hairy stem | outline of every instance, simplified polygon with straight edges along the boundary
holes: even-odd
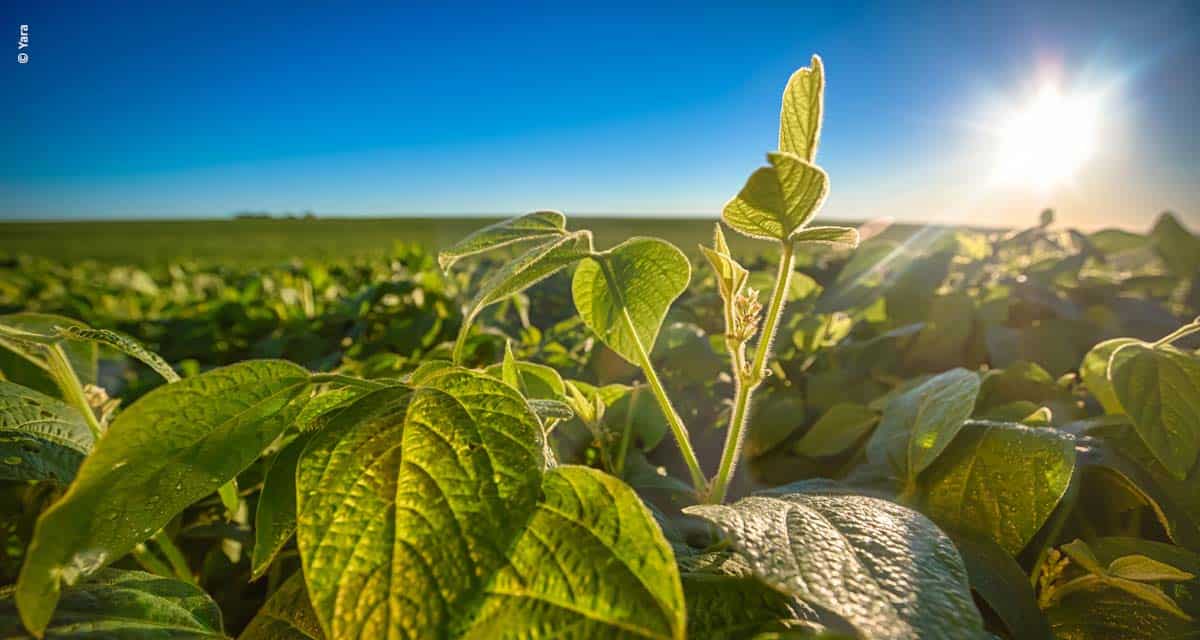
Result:
[[[640,367],[666,419],[690,473],[693,485],[698,495],[703,495],[706,489],[706,480],[691,443],[689,434],[681,418],[673,406],[659,378],[649,355],[641,341],[617,283],[616,278],[606,256],[596,254],[592,256],[600,265],[610,288],[621,310],[621,318],[634,343]]]
[[[753,394],[764,378],[766,362],[786,300],[794,264],[794,243],[786,240],[781,242],[781,258],[772,296],[752,364],[748,371],[738,365],[738,353],[733,353],[736,385],[735,399],[718,472],[714,479],[706,501],[711,504],[719,504],[724,501],[728,486],[739,460],[745,436],[745,427]]]
[[[102,433],[102,428],[92,408],[86,398],[83,387],[66,354],[61,345],[56,343],[47,346],[48,362],[52,376],[64,395],[64,399],[82,414],[95,440],[99,439]]]
[[[1165,336],[1152,344],[1152,347],[1155,348],[1169,344],[1181,339],[1189,335],[1200,332],[1200,316],[1198,318]]]

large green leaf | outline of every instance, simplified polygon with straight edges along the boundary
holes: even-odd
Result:
[[[972,413],[980,387],[979,377],[974,373],[958,367],[938,375],[891,399],[884,411],[880,424],[867,444],[868,458],[872,463],[886,465],[897,478],[906,480],[911,487],[918,474],[930,465],[947,447]]]
[[[865,496],[841,495],[811,495],[799,493],[778,497],[750,497],[731,505],[708,505],[689,507],[684,512],[703,517],[723,529],[755,575],[773,588],[840,616],[868,637],[940,639],[985,638],[981,617],[971,598],[966,571],[951,541],[923,515],[890,502]]]
[[[1113,387],[1118,400],[1131,418],[1140,437],[1168,471],[1178,479],[1185,479],[1200,455],[1200,358],[1166,346],[1156,348],[1135,344],[1121,349],[1118,359],[1130,352],[1129,356],[1116,363],[1112,371]]]
[[[317,617],[309,600],[302,571],[297,571],[281,585],[278,589],[266,602],[239,637],[240,640],[325,640]]]
[[[295,532],[297,519],[296,512],[296,472],[300,456],[312,436],[312,432],[301,435],[291,442],[275,456],[263,482],[256,509],[254,524],[255,541],[251,562],[253,579],[261,576],[269,567],[274,558]]]
[[[1110,360],[1115,352],[1118,359],[1111,364],[1115,366],[1135,353],[1122,347],[1140,342],[1133,338],[1116,338],[1099,343],[1086,354],[1080,366],[1080,375],[1086,386],[1107,414],[1113,415],[1125,413],[1109,379]]]
[[[338,413],[307,447],[298,468],[299,544],[313,606],[329,637],[628,637],[681,638],[684,632],[684,600],[670,548],[649,512],[630,489],[611,476],[580,467],[561,467],[547,472],[541,427],[518,391],[488,375],[445,367],[418,378],[412,390],[390,389],[370,393]]]
[[[1069,436],[1047,429],[1006,423],[970,422],[961,431],[942,456],[921,475],[923,510],[942,526],[968,535],[993,541],[1011,555],[1019,553],[1049,517],[1067,489],[1075,466],[1074,440]]]
[[[779,141],[779,151],[790,152],[810,162],[814,162],[817,153],[822,122],[824,83],[824,75],[822,62],[820,56],[812,55],[811,68],[800,68],[790,77],[783,96],[780,120]]]
[[[651,352],[668,309],[672,303],[687,287],[691,275],[690,263],[681,251],[669,243],[658,239],[637,237],[626,241],[597,257],[584,260],[576,271],[572,286],[574,302],[581,317],[606,345],[631,363],[641,365],[643,355]]]
[[[560,211],[538,211],[490,225],[474,232],[451,247],[440,252],[437,258],[442,269],[449,269],[460,259],[524,241],[543,240],[566,234],[565,226],[566,218]]]
[[[223,639],[221,611],[205,592],[195,585],[142,572],[107,569],[63,592],[58,608],[43,631],[46,639],[94,639],[107,638],[127,640],[174,639]],[[20,623],[12,589],[0,589],[0,636],[6,639],[32,638],[20,632]]]
[[[123,556],[193,502],[213,492],[251,464],[290,422],[296,412],[293,400],[309,388],[309,372],[284,361],[251,361],[211,371],[152,391],[119,415],[85,460],[65,495],[40,517],[18,582],[17,599],[26,628],[38,632],[46,626],[58,600],[61,586],[71,584]]]
[[[58,400],[17,384],[0,381],[0,480],[34,481],[51,480],[64,484],[69,483],[74,477],[78,466],[93,446],[93,437],[82,414]]]
[[[770,166],[759,168],[750,176],[742,190],[724,206],[722,218],[730,227],[748,236],[761,239],[788,240],[811,220],[826,198],[829,188],[829,178],[821,168],[793,154],[772,152],[767,155]]]

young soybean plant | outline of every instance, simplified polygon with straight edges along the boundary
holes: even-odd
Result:
[[[709,503],[722,503],[739,460],[753,395],[766,375],[772,341],[786,304],[796,251],[806,245],[821,244],[854,248],[859,241],[856,229],[808,226],[829,193],[828,175],[815,163],[822,122],[824,78],[820,57],[813,56],[812,67],[798,70],[789,80],[782,102],[778,150],[767,154],[768,165],[755,170],[741,191],[725,205],[722,218],[726,226],[751,237],[776,243],[779,248],[779,268],[760,331],[761,306],[755,291],[746,289],[749,273],[731,255],[719,223],[715,228],[714,247],[700,247],[716,273],[726,321],[725,342],[736,383],[733,410],[717,474],[710,482],[700,467],[686,427],[663,386],[649,356],[670,305],[689,286],[691,264],[678,248],[659,238],[634,237],[608,250],[596,250],[590,230],[568,231],[564,214],[554,211],[535,212],[481,229],[439,255],[440,265],[448,270],[458,259],[521,243],[533,245],[485,279],[466,310],[465,320],[454,349],[454,361],[461,364],[464,343],[473,322],[484,308],[522,291],[561,270],[577,265],[572,284],[573,301],[582,320],[607,346],[642,371],[668,423],[689,470],[695,492]],[[759,337],[751,355],[748,343]]]

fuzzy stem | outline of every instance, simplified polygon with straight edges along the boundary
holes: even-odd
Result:
[[[712,490],[707,496],[706,503],[719,504],[724,501],[728,486],[737,465],[745,437],[745,427],[753,393],[765,378],[765,366],[785,303],[794,265],[794,245],[790,240],[781,241],[781,256],[774,289],[761,334],[757,344],[752,366],[749,371],[743,371],[736,364],[738,358],[734,355],[735,363],[736,395],[718,472],[712,483]]]
[[[102,433],[102,428],[83,391],[83,387],[66,354],[59,343],[47,346],[48,362],[52,375],[63,394],[66,401],[77,409],[83,416],[95,440],[99,439]]]
[[[599,264],[616,301],[621,309],[621,318],[632,339],[638,362],[666,419],[690,473],[693,485],[698,495],[703,495],[706,488],[706,480],[690,441],[689,433],[681,418],[673,406],[657,374],[647,350],[642,343],[624,300],[615,275],[606,255],[596,254],[592,256]]]

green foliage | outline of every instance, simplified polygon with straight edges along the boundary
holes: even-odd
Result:
[[[20,256],[0,262],[0,473],[0,591],[0,636],[199,637],[331,639],[347,637],[868,637],[1131,638],[1194,637],[1200,610],[1199,320],[1196,237],[1166,214],[1148,235],[1111,230],[1088,234],[1056,227],[1052,211],[1024,230],[811,226],[829,185],[817,162],[825,71],[816,57],[786,85],[777,150],[728,204],[716,229],[680,221],[582,221],[543,211],[486,226],[448,219],[410,236],[475,232],[435,257],[426,247],[398,245],[384,255],[319,257],[294,225],[295,262],[201,263],[182,257],[199,238],[180,240],[177,258],[147,257],[141,266]]]

